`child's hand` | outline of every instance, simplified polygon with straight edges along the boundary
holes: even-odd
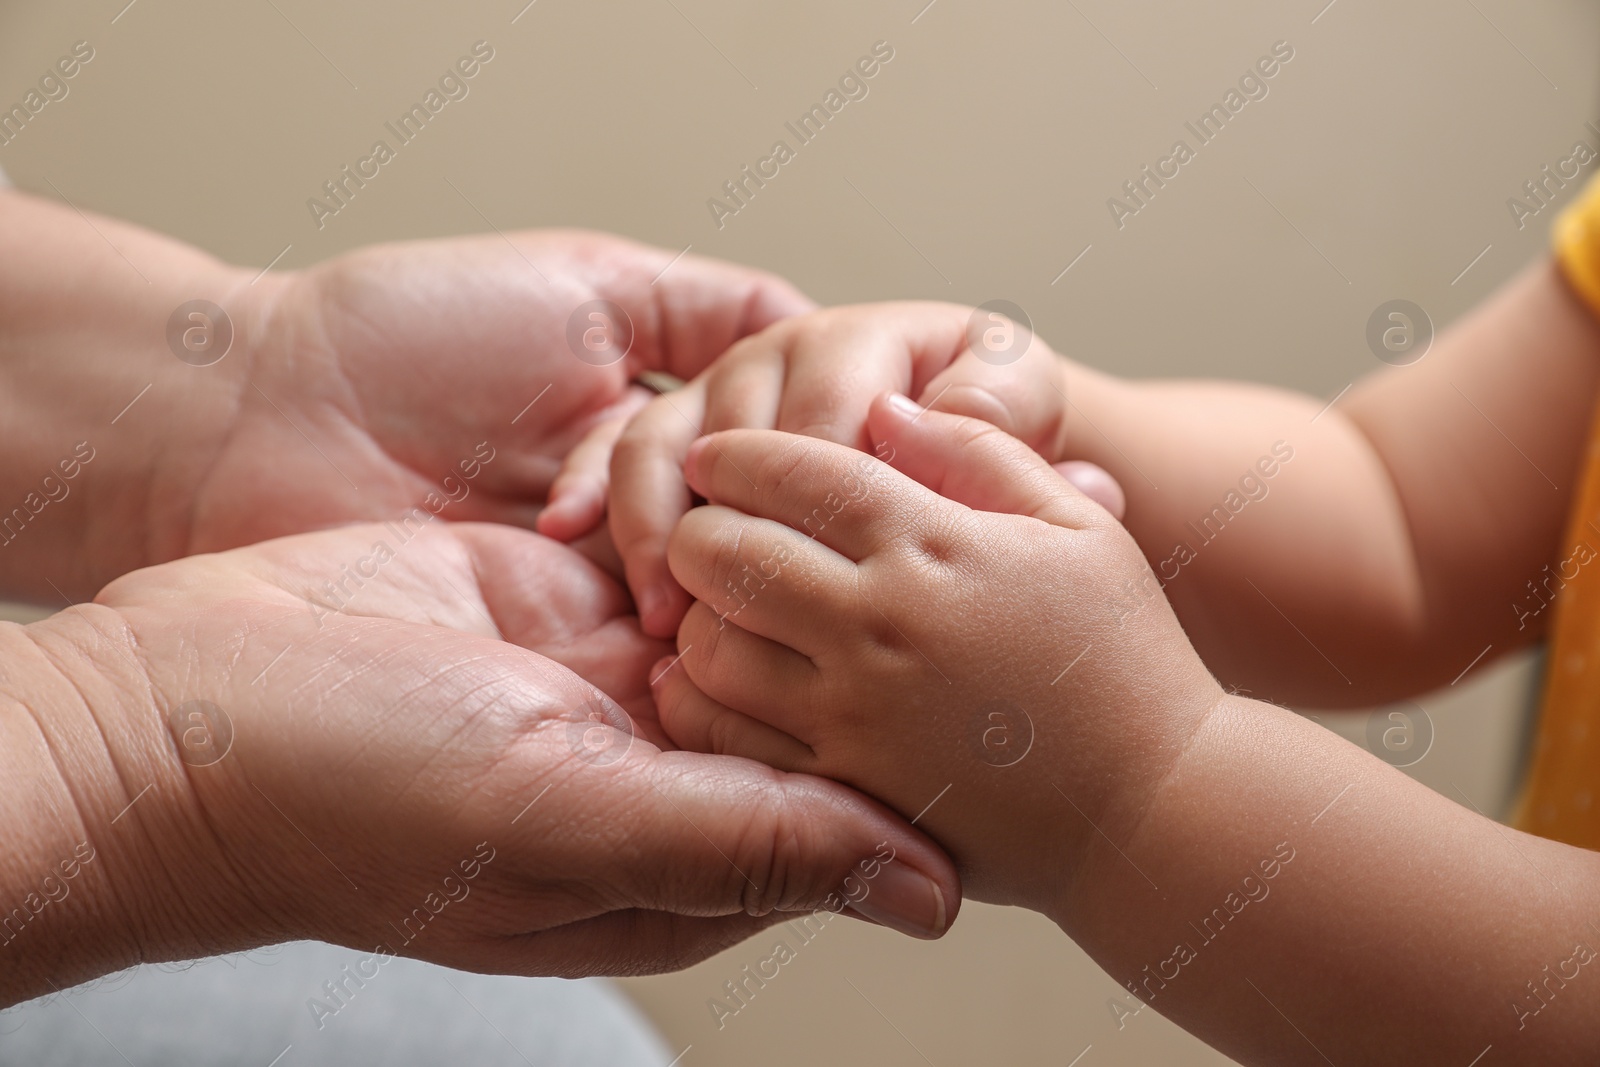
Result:
[[[685,748],[747,756],[783,769],[825,774],[874,794],[922,824],[951,850],[973,897],[1052,910],[1098,832],[1118,843],[1135,829],[1146,801],[1222,692],[1193,651],[1131,536],[1024,444],[982,422],[924,410],[897,396],[873,403],[868,426],[876,451],[898,467],[838,445],[778,433],[742,430],[713,434],[688,450],[688,485],[712,504],[690,511],[671,536],[669,562],[675,579],[696,599],[679,630],[680,663],[656,673],[655,692],[663,728]]]
[[[749,429],[713,435],[689,454],[688,482],[714,504],[691,511],[672,535],[673,574],[698,598],[679,631],[680,662],[653,671],[661,725],[677,743],[837,777],[877,795],[942,841],[956,860],[968,895],[1046,913],[1127,991],[1111,1006],[1120,1026],[1148,1005],[1242,1063],[1593,1063],[1600,1044],[1600,986],[1575,975],[1594,956],[1589,925],[1600,906],[1600,855],[1509,831],[1290,711],[1223,693],[1201,666],[1130,538],[1019,443],[991,429],[932,411],[917,417],[878,403],[869,414],[871,436],[904,474],[833,444]]]
[[[975,313],[969,308],[933,303],[908,303],[831,309],[784,320],[739,343],[683,389],[652,401],[624,430],[617,424],[599,428],[568,457],[538,524],[540,532],[565,541],[597,525],[605,513],[608,484],[612,487],[610,526],[647,633],[670,637],[691,599],[673,579],[666,561],[668,535],[693,502],[681,470],[691,443],[704,434],[735,428],[779,429],[857,448],[867,448],[866,415],[872,397],[889,390],[922,397],[924,403],[991,422],[1054,459],[1067,408],[1060,360],[1039,338],[996,317],[999,333],[976,332],[977,352],[970,345]],[[1107,474],[1081,463],[1065,471],[1114,507],[1121,492]]]

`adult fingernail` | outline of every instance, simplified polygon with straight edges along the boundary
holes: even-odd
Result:
[[[888,404],[899,413],[913,417],[920,415],[924,411],[923,407],[904,394],[894,393],[888,397]]]
[[[944,896],[938,884],[920,872],[902,863],[891,862],[881,867],[876,877],[864,882],[869,892],[859,900],[851,900],[851,907],[865,917],[901,933],[921,939],[932,939],[942,936],[946,931],[948,920]]]

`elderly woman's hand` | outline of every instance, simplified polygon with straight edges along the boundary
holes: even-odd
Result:
[[[958,909],[960,887],[948,859],[904,820],[841,785],[736,759],[662,750],[645,677],[665,646],[642,635],[620,586],[569,548],[512,527],[422,522],[342,527],[139,571],[112,583],[95,601],[30,627],[0,630],[6,673],[0,691],[0,786],[11,829],[0,869],[0,953],[0,1005],[142,960],[176,959],[305,937],[489,972],[567,975],[641,973],[685,966],[790,913],[840,907],[923,937],[941,934]]]
[[[301,271],[268,272],[229,266],[178,242],[115,220],[95,217],[91,226],[71,208],[0,190],[0,423],[8,427],[0,479],[0,593],[59,605],[63,596],[87,598],[114,577],[143,566],[351,521],[396,519],[415,508],[452,518],[532,526],[566,454],[601,424],[619,426],[649,395],[631,382],[647,368],[690,378],[738,339],[813,305],[785,282],[763,272],[582,231],[529,231],[369,247]]]

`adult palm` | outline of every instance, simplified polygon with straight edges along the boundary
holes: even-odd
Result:
[[[531,526],[564,456],[595,427],[636,410],[646,394],[630,384],[643,369],[690,377],[737,340],[812,305],[788,284],[760,271],[668,252],[593,232],[537,231],[370,247],[302,272],[267,277],[247,290],[237,413],[217,448],[194,464],[192,518],[184,551],[214,550],[349,520],[390,518],[417,504],[466,496],[450,506],[449,516]]]
[[[826,905],[830,895],[886,923],[934,937],[954,915],[961,890],[947,858],[889,810],[834,782],[774,771],[754,762],[658,748],[645,671],[669,647],[642,634],[619,584],[563,545],[504,525],[432,523],[405,540],[390,525],[352,525],[139,570],[112,583],[93,604],[41,624],[36,640],[58,662],[93,661],[75,692],[116,694],[88,705],[96,730],[65,713],[45,721],[54,741],[74,753],[72,795],[115,897],[95,908],[106,929],[75,939],[80,954],[55,974],[79,980],[138,959],[174,959],[305,937],[499,973],[576,975],[649,972],[685,966],[790,913]],[[637,738],[608,692],[639,719]],[[326,581],[351,573],[329,603]]]

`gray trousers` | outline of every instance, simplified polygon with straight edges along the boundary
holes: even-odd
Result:
[[[310,941],[178,965],[148,965],[0,1011],[0,1066],[9,1067],[304,1067],[311,1065],[383,1064],[398,1067],[501,1067],[666,1067],[673,1055],[623,994],[604,981],[493,977],[457,972],[407,959],[385,958]]]

